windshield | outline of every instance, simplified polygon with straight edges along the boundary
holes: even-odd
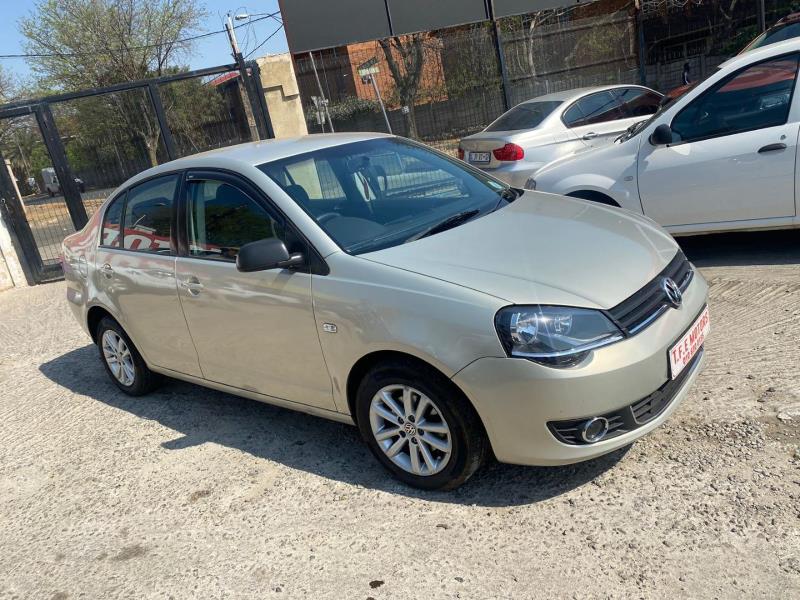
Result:
[[[800,22],[795,22],[782,25],[776,25],[766,31],[757,37],[741,51],[741,53],[800,36]]]
[[[479,171],[418,144],[397,138],[379,138],[327,148],[266,163],[257,167],[274,181],[325,230],[328,235],[346,252],[360,254],[410,242],[462,224],[505,205],[516,197],[516,192]]]
[[[485,130],[489,132],[500,131],[508,131],[530,129],[538,127],[544,119],[554,111],[563,102],[559,101],[532,101],[519,104],[502,115],[488,126]]]

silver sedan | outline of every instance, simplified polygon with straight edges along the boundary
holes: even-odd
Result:
[[[130,396],[148,393],[166,376],[355,425],[379,461],[402,481],[426,489],[447,489],[461,484],[491,455],[504,462],[537,465],[566,464],[598,456],[629,444],[662,423],[685,397],[703,362],[703,341],[708,329],[707,286],[669,235],[647,218],[581,200],[511,189],[477,169],[412,141],[374,134],[332,134],[241,145],[181,159],[140,173],[115,191],[83,230],[66,238],[63,248],[68,304],[99,350],[101,362],[115,385]]]
[[[632,125],[656,112],[662,99],[662,95],[648,88],[632,85],[609,86],[584,88],[548,94],[519,104],[502,115],[483,131],[462,139],[459,145],[459,157],[514,187],[523,188],[527,180],[537,169],[558,158],[610,143]]]

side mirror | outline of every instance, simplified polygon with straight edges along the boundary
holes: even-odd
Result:
[[[285,269],[297,267],[303,265],[305,261],[304,257],[301,253],[289,254],[284,242],[275,238],[268,238],[243,245],[240,249],[236,259],[237,269],[242,272],[253,272],[280,268]]]
[[[670,126],[667,124],[658,125],[650,136],[650,143],[655,146],[660,146],[669,144],[673,142],[673,133]]]

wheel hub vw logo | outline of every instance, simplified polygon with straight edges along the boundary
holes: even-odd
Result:
[[[682,294],[680,289],[676,282],[670,278],[667,277],[662,280],[662,288],[665,294],[668,304],[674,308],[679,308],[682,304]]]
[[[404,425],[404,430],[408,436],[415,436],[416,434],[416,428],[414,424],[410,422],[406,422]]]

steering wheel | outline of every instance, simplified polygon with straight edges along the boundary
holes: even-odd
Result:
[[[330,220],[333,218],[341,217],[340,213],[332,212],[328,212],[317,216],[316,217],[317,222],[321,224]]]

